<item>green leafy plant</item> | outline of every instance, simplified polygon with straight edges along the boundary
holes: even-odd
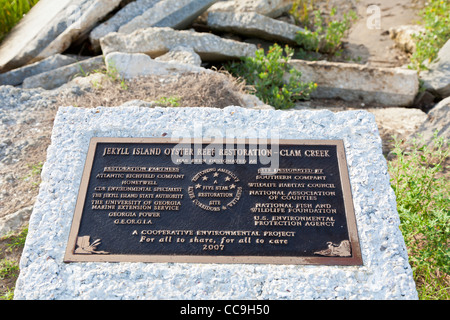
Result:
[[[332,55],[338,55],[342,50],[342,40],[346,35],[352,24],[357,18],[355,12],[351,11],[347,14],[345,13],[342,20],[338,20],[330,19],[326,21],[319,9],[314,12],[312,31],[306,25],[304,31],[299,31],[296,36],[296,43],[306,51],[312,51]],[[329,18],[333,18],[336,14],[336,8],[332,8]]]
[[[155,103],[160,104],[164,106],[175,107],[179,107],[180,105],[179,101],[180,101],[181,98],[172,96],[170,97],[166,97],[164,96],[155,101]]]
[[[285,46],[284,50],[277,44],[271,46],[266,55],[262,48],[257,50],[254,57],[243,57],[241,63],[232,63],[226,67],[234,76],[244,79],[246,84],[252,86],[254,94],[266,103],[278,109],[284,109],[291,108],[296,100],[304,100],[309,99],[310,93],[317,88],[317,84],[313,83],[303,83],[301,80],[301,72],[292,67],[288,63],[294,52],[289,46]]]
[[[410,68],[420,71],[427,69],[427,64],[436,59],[439,50],[450,39],[450,4],[448,1],[438,0],[430,0],[421,12],[421,19],[426,32],[413,35],[416,42],[416,49],[411,58]]]
[[[121,90],[128,90],[129,88],[126,80],[122,77],[117,69],[113,63],[110,63],[108,68],[104,67],[99,69],[95,69],[90,72],[85,72],[80,64],[79,66],[80,70],[80,74],[76,74],[74,77],[80,76],[85,77],[89,76],[93,74],[101,74],[106,75],[110,82],[115,83],[119,83]],[[99,90],[103,89],[103,84],[101,80],[95,79],[91,79],[91,83],[94,88]]]
[[[109,79],[113,82],[119,82],[120,86],[122,90],[128,90],[128,86],[125,80],[120,74],[116,67],[113,63],[110,63],[108,67],[103,73],[106,74]],[[97,71],[95,72],[101,72],[99,71],[95,70]]]
[[[39,0],[0,0],[0,43],[8,33],[22,18]]]
[[[413,140],[411,151],[407,151],[402,148],[403,141],[396,139],[393,153],[396,157],[388,163],[389,171],[391,178],[391,185],[396,194],[397,202],[397,208],[401,222],[400,228],[404,236],[420,299],[448,299],[450,295],[449,279],[450,267],[450,217],[449,213],[450,203],[450,188],[447,170],[444,165],[449,156],[449,142],[444,142],[443,138],[437,138],[436,133],[431,146],[419,140]]]

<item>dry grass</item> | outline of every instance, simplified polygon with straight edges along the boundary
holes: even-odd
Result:
[[[69,105],[87,108],[100,106],[109,107],[119,106],[128,101],[133,100],[140,100],[148,102],[157,101],[166,98],[177,97],[177,105],[181,107],[207,107],[222,108],[232,105],[242,105],[240,94],[243,92],[243,85],[239,84],[234,78],[224,72],[208,73],[209,74],[187,73],[174,76],[150,76],[133,79],[128,81],[112,79],[105,74],[91,75],[91,90],[82,95],[76,96],[71,95],[67,97],[63,96],[59,97],[58,105]]]

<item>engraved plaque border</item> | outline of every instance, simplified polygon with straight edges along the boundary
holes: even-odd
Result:
[[[352,255],[351,257],[320,256],[301,257],[289,256],[231,256],[209,255],[205,256],[195,255],[152,255],[130,254],[74,254],[76,246],[85,201],[96,149],[98,143],[165,143],[169,144],[186,143],[190,140],[191,144],[198,142],[197,138],[130,138],[108,137],[93,137],[90,141],[80,185],[64,258],[64,262],[129,262],[170,263],[216,263],[225,264],[229,263],[258,264],[288,264],[311,265],[346,265],[359,266],[363,265],[362,257],[357,228],[346,158],[343,140],[319,140],[281,139],[277,141],[279,145],[328,145],[336,146],[337,156],[348,232]],[[227,144],[238,142],[248,144],[251,139],[215,139],[201,138],[201,143],[208,144],[213,142]],[[271,140],[267,138],[267,144],[271,145]]]

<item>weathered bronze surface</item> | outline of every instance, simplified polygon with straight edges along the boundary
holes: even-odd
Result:
[[[358,265],[362,263],[344,148],[342,140],[281,140],[276,143],[256,144],[251,140],[237,141],[233,139],[196,142],[192,139],[179,140],[167,138],[92,138],[89,148],[64,261],[69,262],[83,261],[110,262],[120,261],[159,262],[234,263]]]

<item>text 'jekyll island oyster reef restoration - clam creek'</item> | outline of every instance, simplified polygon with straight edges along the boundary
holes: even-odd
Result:
[[[159,138],[92,138],[87,156],[64,262],[114,262],[118,261],[159,262],[236,263],[351,265],[363,265],[351,193],[343,140],[290,140]]]

